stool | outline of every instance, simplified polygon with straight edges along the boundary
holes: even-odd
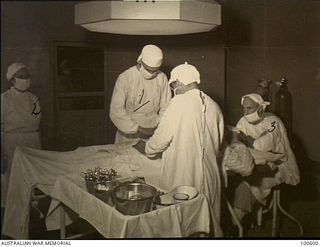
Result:
[[[298,226],[299,230],[300,236],[303,236],[303,228],[300,222],[295,218],[283,209],[280,202],[280,190],[278,186],[277,188],[273,189],[271,202],[270,203],[267,209],[263,209],[262,205],[258,210],[257,215],[257,224],[260,228],[262,225],[262,215],[272,210],[272,237],[275,237],[277,232],[278,232],[277,218],[278,214],[278,209],[288,218],[292,221]]]

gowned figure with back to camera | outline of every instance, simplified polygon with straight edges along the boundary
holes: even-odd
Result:
[[[195,187],[199,192],[204,194],[208,200],[211,218],[211,236],[222,237],[222,231],[220,225],[220,214],[221,180],[218,164],[218,158],[224,132],[224,120],[219,105],[197,87],[200,82],[200,73],[193,65],[187,64],[182,64],[172,69],[169,83],[175,95],[163,115],[158,126],[155,131],[153,136],[146,142],[142,140],[135,145],[138,151],[145,154],[150,158],[154,158],[157,154],[162,154],[161,164],[162,164],[159,187],[164,190],[169,191],[173,190],[176,186],[186,185]]]

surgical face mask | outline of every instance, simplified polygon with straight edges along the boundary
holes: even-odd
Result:
[[[28,90],[31,84],[31,80],[29,79],[25,79],[15,78],[13,84],[15,88],[19,91],[23,92],[27,90],[27,88]]]
[[[173,89],[174,95],[174,96],[177,95],[177,90],[183,86],[177,86],[177,87]],[[180,91],[180,93],[181,93],[181,92]]]
[[[178,81],[175,81],[173,82],[169,85],[171,90],[173,91],[175,97],[176,94],[177,96],[177,91],[181,86]]]
[[[153,79],[156,75],[157,73],[157,71],[155,71],[152,73],[151,73],[145,69],[143,65],[141,65],[140,70],[141,75],[147,80]]]
[[[258,113],[258,112],[260,108],[260,106],[255,112],[248,114],[244,116],[249,123],[253,123],[258,121],[262,119],[261,118]]]

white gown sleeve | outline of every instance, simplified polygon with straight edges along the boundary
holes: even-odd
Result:
[[[155,129],[154,135],[150,138],[146,144],[146,146],[145,151],[147,156],[152,158],[153,157],[167,149],[167,148],[172,140],[173,136],[173,119],[177,119],[177,112],[174,108],[172,102],[170,103],[166,111],[164,113],[156,130]]]
[[[37,118],[38,119],[42,120],[41,119],[41,114],[40,99],[36,96],[32,94],[31,95],[33,107],[32,116]]]
[[[245,128],[243,122],[243,116],[238,122],[236,125],[236,128],[244,133],[246,133]]]
[[[124,77],[120,75],[117,80],[115,84],[111,101],[110,110],[110,118],[117,128],[119,130],[127,134],[133,134],[137,132],[139,125],[135,122],[134,122],[128,114],[127,110],[125,109],[126,95],[126,83],[128,83]]]
[[[172,97],[171,91],[169,86],[167,78],[166,77],[164,78],[165,82],[161,92],[160,107],[159,116],[160,120],[163,114],[167,108]]]

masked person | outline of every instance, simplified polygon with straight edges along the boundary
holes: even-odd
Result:
[[[8,67],[6,77],[8,81],[12,83],[11,88],[5,92],[1,94],[1,140],[2,150],[4,157],[4,162],[6,162],[6,170],[1,179],[1,206],[4,206],[7,186],[9,178],[10,170],[15,148],[18,146],[25,146],[33,148],[40,149],[41,147],[39,132],[39,127],[41,118],[41,114],[39,100],[37,97],[28,91],[31,83],[31,80],[28,68],[23,63],[13,63]]]
[[[140,55],[137,60],[137,65],[131,67],[119,75],[114,88],[110,108],[110,117],[112,121],[117,128],[115,143],[120,143],[137,140],[141,137],[148,137],[152,135],[155,127],[158,125],[159,121],[171,98],[171,94],[166,75],[159,70],[163,60],[163,54],[161,49],[154,45],[146,45],[142,50]]]
[[[221,184],[217,160],[218,153],[221,145],[224,132],[224,125],[223,116],[219,107],[208,95],[198,89],[198,85],[200,82],[200,75],[198,71],[194,66],[187,64],[183,64],[174,68],[171,72],[171,77],[169,81],[170,87],[174,90],[175,95],[163,115],[158,126],[153,135],[146,143],[142,141],[138,142],[135,146],[139,152],[145,153],[150,158],[154,158],[157,154],[162,153],[162,168],[159,185],[163,189],[169,191],[180,185],[187,185],[195,187],[198,191],[204,194],[208,200],[210,206],[213,226],[213,232],[215,236],[222,236],[220,225],[220,208]]]
[[[243,177],[240,181],[236,182],[233,205],[237,216],[241,221],[248,213],[252,212],[254,206],[257,202],[264,204],[267,197],[273,187],[283,183],[294,185],[298,184],[300,179],[299,171],[297,166],[295,157],[290,146],[285,127],[281,120],[276,116],[269,112],[264,112],[269,102],[264,101],[259,94],[252,93],[242,97],[241,102],[243,109],[243,116],[236,125],[238,132],[236,140],[242,142],[250,149],[262,151],[258,153],[252,152],[255,165],[251,175]],[[272,160],[274,155],[277,159]]]

